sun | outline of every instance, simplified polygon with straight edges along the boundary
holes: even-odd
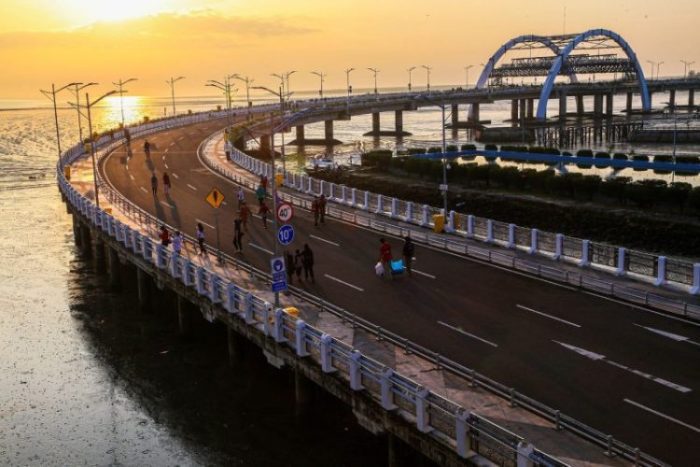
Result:
[[[65,9],[73,12],[76,17],[80,17],[83,23],[89,23],[105,21],[119,21],[142,17],[167,11],[170,4],[175,2],[164,0],[121,0],[118,2],[111,0],[63,0],[62,5]]]

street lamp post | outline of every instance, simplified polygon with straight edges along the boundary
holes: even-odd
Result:
[[[424,65],[422,65],[422,69],[423,67],[426,71],[427,75],[427,91],[430,91],[430,75],[432,68],[432,67]]]
[[[290,71],[278,74],[274,73],[270,75],[279,79],[280,79],[281,85],[281,92],[289,94],[290,93],[289,84],[289,79],[292,74],[296,73],[296,70]]]
[[[90,101],[88,92],[85,95],[85,99],[87,111],[87,118],[89,127],[90,141],[90,147],[93,172],[93,180],[96,206],[99,208],[100,205],[99,200],[99,193],[97,179],[97,171],[95,153],[95,140],[92,127],[91,112],[92,107],[105,98],[116,93],[116,90],[112,90],[91,102]]]
[[[236,74],[232,76],[235,80],[236,79],[240,80],[244,82],[246,86],[247,115],[247,119],[250,120],[251,116],[251,112],[250,89],[250,85],[255,81],[247,76],[243,77]]]
[[[654,79],[654,69],[656,66],[656,64],[657,62],[650,60],[646,60],[647,63],[650,64],[651,68],[651,72],[650,75],[651,79]]]
[[[124,81],[120,79],[120,80],[112,84],[118,87],[118,91],[120,98],[120,102],[121,118],[122,128],[125,128],[125,120],[123,102],[123,93],[129,91],[124,91],[123,86],[126,84],[137,80],[137,78],[130,78]]]
[[[469,86],[469,71],[473,66],[474,65],[469,65],[464,67],[466,76],[465,78],[466,80],[466,87],[468,90]]]
[[[51,91],[40,90],[41,93],[45,95],[48,99],[52,101],[53,105],[54,112],[56,133],[57,143],[58,157],[59,163],[62,169],[61,158],[61,152],[60,137],[58,121],[57,112],[56,94],[61,91],[71,86],[82,84],[80,83],[72,82],[58,89],[57,90],[52,82],[52,87]]]
[[[93,82],[84,84],[80,83],[75,83],[73,91],[75,93],[76,103],[76,107],[78,118],[78,124],[80,144],[83,144],[82,121],[82,115],[80,111],[80,99],[79,92],[83,89],[93,85],[97,85],[99,83]]]
[[[350,99],[350,95],[352,91],[349,78],[351,72],[355,70],[354,68],[349,68],[345,70],[346,78],[347,103],[347,110],[349,113]]]
[[[413,66],[407,69],[408,75],[408,91],[411,92],[412,88],[412,71],[417,67]]]
[[[687,73],[688,67],[694,64],[695,62],[696,61],[691,61],[681,60],[681,61],[684,65],[684,80],[687,79]]]
[[[444,190],[441,190],[443,194],[443,203],[444,215],[447,216],[448,212],[448,199],[447,194],[448,190],[447,181],[447,160],[444,156],[447,147],[446,142],[446,117],[445,102],[438,102],[424,96],[420,97],[441,108],[442,128],[441,136],[442,138],[442,150],[443,156],[441,160],[442,162],[442,183]]]
[[[323,85],[326,74],[316,71],[311,71],[311,73],[319,77],[320,79],[320,86],[319,95],[322,100],[323,98]]]
[[[664,61],[659,61],[657,65],[657,71],[656,78],[658,81],[660,73],[660,69],[661,65],[665,63]]]
[[[175,82],[176,82],[185,78],[184,76],[180,76],[176,78],[171,78],[170,80],[166,80],[166,83],[170,86],[171,92],[172,108],[173,112],[173,116],[176,116],[175,95],[175,85],[174,87]]]
[[[373,73],[374,79],[374,94],[376,95],[378,94],[377,81],[377,75],[380,70],[379,70],[375,68],[366,68]]]

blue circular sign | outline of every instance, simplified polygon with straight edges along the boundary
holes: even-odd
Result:
[[[278,240],[280,244],[285,246],[290,244],[294,239],[295,234],[294,230],[292,226],[287,224],[280,227],[277,234]]]
[[[284,261],[280,258],[274,258],[272,262],[272,266],[273,272],[279,272],[284,270]]]

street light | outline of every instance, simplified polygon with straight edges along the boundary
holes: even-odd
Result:
[[[320,87],[319,94],[321,99],[323,99],[323,85],[326,74],[316,71],[311,71],[311,75],[312,73],[320,78]]]
[[[231,87],[230,80],[231,76],[226,76],[223,84],[219,81],[215,80],[208,80],[205,86],[214,87],[223,91],[225,99],[225,106],[228,120],[230,125],[231,115]]]
[[[170,86],[171,92],[172,106],[173,112],[173,116],[176,116],[175,95],[175,88],[174,86],[175,82],[176,82],[185,78],[184,76],[180,76],[176,78],[171,78],[170,80],[166,80],[166,83]]]
[[[660,69],[661,65],[665,63],[664,61],[659,61],[657,65],[657,73],[656,77],[657,81],[659,79]]]
[[[346,78],[347,101],[347,107],[349,112],[350,99],[350,95],[352,91],[349,78],[351,72],[355,70],[354,68],[349,68],[345,70]]]
[[[412,86],[412,82],[411,75],[412,77],[412,72],[416,67],[417,66],[413,66],[407,69],[408,75],[408,91],[411,92]]]
[[[650,64],[651,68],[651,72],[650,75],[651,79],[654,79],[654,69],[657,63],[657,62],[650,60],[646,60],[646,62]]]
[[[274,73],[270,75],[276,77],[281,80],[281,92],[289,94],[290,93],[289,84],[289,77],[298,71],[294,70],[290,71],[279,74]]]
[[[464,67],[466,76],[466,87],[468,90],[469,86],[469,71],[473,66],[474,65],[469,65]]]
[[[61,158],[61,150],[59,129],[57,113],[56,94],[61,91],[71,86],[82,84],[80,83],[72,82],[58,89],[55,89],[55,86],[52,82],[52,87],[51,91],[40,90],[40,92],[46,96],[53,103],[55,122],[57,143],[58,155],[59,164],[60,164],[62,169]]]
[[[131,78],[124,81],[120,80],[112,83],[119,88],[118,92],[120,96],[120,106],[121,114],[122,128],[125,128],[125,121],[123,103],[123,92],[124,94],[123,86],[128,83],[137,80],[137,78]]]
[[[250,90],[250,85],[255,81],[247,76],[242,77],[234,73],[233,78],[240,80],[244,82],[246,86],[247,113],[247,119],[249,120],[251,116],[251,111]]]
[[[687,68],[695,63],[695,61],[691,61],[681,60],[681,61],[684,65],[684,79],[687,79]]]
[[[370,71],[373,72],[374,78],[374,92],[376,96],[378,94],[377,83],[377,75],[380,70],[373,68],[366,68]]]
[[[444,156],[446,152],[446,127],[445,102],[437,102],[425,96],[421,96],[419,97],[441,108],[442,126],[442,151],[443,155],[442,159],[442,168],[443,180],[442,182],[444,190],[442,190],[443,194],[443,202],[444,216],[447,216],[448,211],[447,184],[447,162]]]
[[[430,74],[432,67],[424,65],[422,65],[422,69],[423,68],[426,70],[427,74],[427,91],[430,91]]]
[[[76,106],[78,118],[78,123],[80,144],[84,143],[83,142],[82,125],[82,116],[80,110],[80,101],[79,92],[83,89],[90,86],[99,84],[95,82],[91,82],[85,84],[79,83],[75,83],[73,91],[75,93],[76,101]]]

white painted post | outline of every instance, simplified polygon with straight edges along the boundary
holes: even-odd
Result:
[[[555,252],[554,257],[553,259],[557,260],[561,258],[563,254],[563,249],[564,235],[562,234],[556,234],[555,239]]]
[[[205,272],[203,267],[198,267],[196,271],[195,280],[195,284],[197,292],[201,295],[205,294],[204,278],[204,274]]]
[[[165,261],[164,246],[160,244],[156,246],[156,265],[159,269],[163,269],[166,265]]]
[[[448,221],[446,227],[446,232],[450,233],[455,231],[456,230],[455,223],[455,218],[456,214],[454,210],[450,210],[447,221]]]
[[[263,331],[266,336],[272,335],[272,331],[270,327],[270,320],[273,316],[273,305],[266,301],[263,307],[263,315],[262,319],[263,323]]]
[[[152,240],[151,239],[146,237],[142,237],[143,243],[143,257],[146,261],[150,263],[152,262],[153,244]]]
[[[308,176],[307,175],[307,180],[308,184],[307,191],[306,189],[307,194],[313,194],[313,181],[312,177]]]
[[[284,324],[284,317],[285,313],[282,308],[276,308],[274,316],[274,325],[273,334],[274,338],[277,343],[282,343],[288,341],[284,336],[283,326]]]
[[[221,283],[221,279],[215,274],[210,274],[210,284],[209,297],[212,303],[220,303],[221,301],[220,295]]]
[[[369,209],[369,196],[370,196],[368,191],[365,191],[364,194],[364,203],[362,207],[363,210],[368,211]]]
[[[227,298],[224,306],[228,313],[235,313],[236,309],[236,305],[235,301],[237,286],[230,282],[227,286],[226,296]]]
[[[350,358],[348,362],[349,366],[350,385],[351,389],[355,391],[359,391],[365,389],[361,382],[361,366],[360,361],[362,357],[361,353],[357,350],[353,350],[350,355]]]
[[[357,192],[356,188],[352,188],[351,191],[351,196],[350,205],[353,207],[357,206],[356,205],[356,192]]]
[[[490,218],[487,221],[487,236],[485,240],[485,242],[489,243],[493,242],[493,222]]]
[[[384,213],[383,200],[383,195],[379,194],[378,196],[377,194],[377,208],[375,212],[377,214],[382,214]]]
[[[395,218],[397,214],[397,199],[394,197],[392,197],[391,200],[391,218]]]
[[[409,201],[406,204],[406,209],[405,220],[408,222],[413,222],[413,202]]]
[[[346,187],[345,185],[341,185],[341,197],[340,202],[344,204],[346,203]]]
[[[460,457],[466,458],[474,453],[469,448],[468,430],[467,422],[469,415],[463,408],[459,408],[455,418],[455,432],[457,448],[457,452]]]
[[[531,242],[529,252],[530,254],[534,254],[537,253],[538,249],[538,229],[534,228],[532,229],[531,230]]]
[[[657,277],[654,283],[656,286],[660,286],[666,282],[666,264],[667,258],[664,256],[659,256],[657,259]]]
[[[331,345],[334,339],[329,335],[324,333],[321,337],[320,342],[321,365],[323,373],[331,373],[337,370],[332,366],[332,355],[331,357],[332,349]]]
[[[585,267],[589,265],[590,263],[590,241],[588,240],[582,240],[582,245],[581,258],[579,262],[579,266],[581,267]]]
[[[391,378],[394,372],[391,368],[385,368],[380,375],[381,397],[381,404],[384,409],[389,411],[397,408],[393,401],[393,395],[391,389]]]
[[[426,399],[429,393],[429,391],[423,387],[419,387],[416,394],[416,422],[418,430],[423,433],[429,433],[434,429],[429,425],[428,405]]]
[[[169,267],[170,273],[172,277],[177,278],[179,277],[178,269],[177,266],[180,259],[180,255],[174,252],[171,256]]]
[[[693,269],[693,285],[690,290],[690,294],[697,295],[700,291],[700,263],[695,263]]]
[[[472,215],[468,215],[467,218],[467,237],[470,238],[474,238],[474,233],[475,217]]]
[[[255,323],[254,315],[253,298],[253,293],[247,292],[245,297],[244,304],[244,318],[246,323],[250,325]]]
[[[514,248],[515,244],[515,229],[516,225],[512,223],[508,225],[508,237],[507,248],[511,249]]]
[[[326,181],[322,180],[320,182],[320,191],[319,195],[325,193],[325,182]]]
[[[422,220],[420,225],[423,227],[429,226],[430,224],[429,206],[427,205],[423,205],[422,210]]]
[[[618,249],[617,268],[615,272],[616,276],[621,276],[625,275],[626,271],[625,262],[626,252],[626,248],[620,246]]]
[[[190,276],[189,272],[193,263],[190,260],[186,259],[183,264],[182,273],[182,280],[185,285],[188,286],[192,285],[191,277]]]
[[[328,198],[329,200],[333,200],[335,195],[335,188],[336,184],[331,182],[329,185],[329,194]]]
[[[309,355],[309,352],[307,351],[305,338],[307,325],[304,321],[300,319],[296,321],[295,338],[296,355],[299,357],[305,357]]]

